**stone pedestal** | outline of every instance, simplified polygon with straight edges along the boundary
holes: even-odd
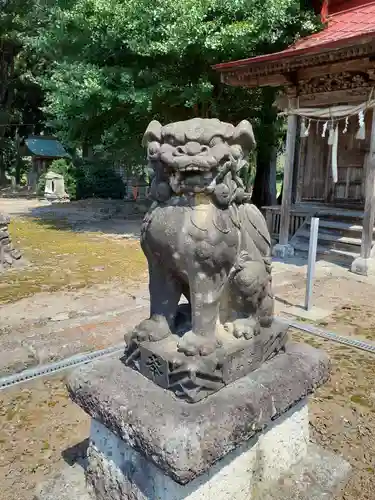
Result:
[[[305,400],[275,422],[265,431],[247,441],[210,466],[204,473],[185,484],[181,484],[170,477],[166,471],[162,471],[152,462],[96,420],[92,421],[90,444],[88,452],[88,466],[86,476],[97,500],[151,499],[170,500],[236,499],[241,500],[251,500],[257,497],[256,493],[262,483],[270,483],[276,480],[307,455],[308,441],[308,412]],[[181,429],[180,434],[177,438],[182,449],[176,451],[186,463],[178,472],[174,479],[185,482],[189,474],[189,452],[200,454],[203,443],[199,443],[199,437],[193,445],[196,450],[183,449],[184,441],[188,446],[189,436],[187,430]],[[170,454],[176,453],[173,449],[176,437],[171,435],[168,445]],[[202,454],[201,459],[206,460]]]
[[[247,376],[241,378],[200,402],[191,404],[176,398],[172,392],[162,389],[139,373],[126,366],[118,359],[107,359],[79,369],[69,379],[68,386],[72,399],[93,418],[85,472],[87,489],[82,488],[82,495],[77,497],[77,482],[75,478],[72,488],[75,500],[86,500],[88,494],[95,500],[217,500],[330,499],[344,485],[349,473],[349,467],[346,462],[311,445],[309,439],[307,396],[329,377],[329,361],[324,353],[305,345],[289,344],[286,348],[286,352],[278,355]],[[65,474],[42,488],[36,498],[42,500],[68,498]],[[57,491],[63,483],[64,496]]]

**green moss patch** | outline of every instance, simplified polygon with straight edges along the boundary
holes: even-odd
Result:
[[[145,279],[147,270],[146,260],[137,241],[129,240],[112,240],[100,237],[95,233],[85,232],[79,233],[71,231],[63,221],[57,228],[55,223],[50,225],[30,218],[26,219],[14,219],[10,225],[10,229],[14,245],[21,250],[30,265],[24,268],[16,269],[0,275],[0,304],[12,302],[39,292],[79,289],[91,285],[106,283],[116,281],[122,284],[133,283]]]

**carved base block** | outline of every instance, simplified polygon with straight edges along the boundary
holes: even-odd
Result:
[[[228,334],[223,340],[222,346],[211,355],[189,357],[182,353],[178,352],[178,342],[181,338],[177,335],[172,335],[158,342],[148,342],[138,343],[133,341],[127,346],[123,360],[126,365],[131,367],[138,371],[161,387],[172,391],[176,396],[190,402],[196,402],[219,390],[225,386],[257,369],[264,362],[270,359],[285,347],[288,326],[275,320],[270,328],[262,329],[260,334],[248,340],[244,339],[238,339]]]

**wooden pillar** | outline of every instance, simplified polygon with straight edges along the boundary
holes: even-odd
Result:
[[[370,144],[370,150],[367,159],[367,165],[364,166],[366,170],[365,175],[366,175],[365,190],[365,207],[364,211],[362,235],[361,250],[361,258],[366,259],[370,258],[371,254],[373,235],[375,212],[375,109],[372,112],[372,120]]]
[[[293,171],[295,152],[297,125],[298,120],[297,115],[288,115],[288,123],[286,145],[286,150],[284,170],[282,203],[281,205],[280,226],[279,245],[287,245],[289,238],[289,226],[293,179]],[[289,98],[289,108],[296,108],[296,98]]]

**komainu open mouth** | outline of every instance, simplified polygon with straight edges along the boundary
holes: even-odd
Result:
[[[198,165],[189,165],[175,169],[173,168],[169,169],[169,175],[172,189],[175,190],[179,188],[185,189],[192,188],[199,188],[203,189],[207,187],[214,179],[214,173],[213,171]]]

